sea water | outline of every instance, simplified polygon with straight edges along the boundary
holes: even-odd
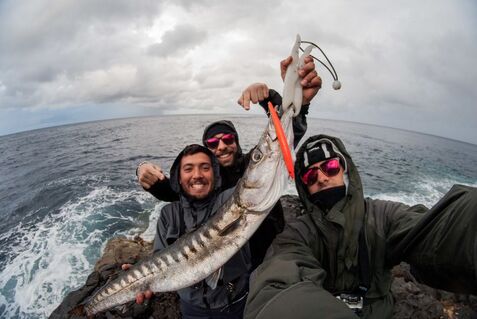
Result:
[[[233,120],[239,133],[242,149],[247,152],[258,140],[266,124],[265,117],[219,116],[194,116],[190,115],[112,120],[49,128],[0,137],[0,318],[46,318],[59,305],[67,293],[82,286],[109,238],[121,235],[131,237],[140,234],[150,241],[153,237],[155,226],[160,210],[165,204],[152,197],[138,185],[135,170],[138,163],[145,160],[160,164],[167,172],[178,153],[186,144],[201,143],[202,129],[210,122],[221,119]],[[321,133],[341,137],[361,173],[365,196],[403,202],[410,205],[420,203],[431,206],[455,183],[477,186],[477,146],[443,138],[382,127],[335,121],[309,119],[306,137]],[[296,193],[291,183],[287,193]]]

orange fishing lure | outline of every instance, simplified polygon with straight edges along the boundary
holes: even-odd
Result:
[[[293,161],[290,149],[278,115],[272,103],[268,101],[268,106],[270,114],[274,124],[277,136],[279,143],[287,169],[290,177],[293,179],[295,178]]]

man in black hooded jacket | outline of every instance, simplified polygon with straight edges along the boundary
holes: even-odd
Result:
[[[163,207],[158,221],[154,243],[154,252],[163,250],[185,234],[198,228],[212,217],[233,192],[234,188],[221,192],[221,182],[220,169],[217,159],[210,150],[200,145],[192,144],[184,148],[175,159],[170,171],[170,184],[173,190],[179,195],[179,199]],[[242,318],[243,311],[248,290],[249,273],[251,268],[251,263],[249,246],[245,244],[223,267],[217,287],[211,287],[207,280],[203,280],[196,285],[179,290],[181,311],[183,318]]]
[[[365,198],[358,169],[339,138],[318,134],[306,140],[297,153],[295,168],[297,190],[306,212],[294,222],[287,224],[285,230],[275,238],[263,263],[254,271],[244,318],[358,318],[378,319],[393,318],[393,297],[391,291],[391,268],[402,261],[409,263],[420,281],[433,287],[460,293],[477,294],[477,189],[457,184],[433,207],[429,209],[422,205],[409,206],[402,203]]]

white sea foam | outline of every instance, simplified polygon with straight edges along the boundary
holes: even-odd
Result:
[[[161,209],[168,203],[165,202],[160,202],[156,205],[155,205],[154,209],[149,216],[149,222],[148,227],[141,235],[141,236],[144,240],[151,241],[153,240],[156,232],[156,228],[158,217],[159,219]]]
[[[423,204],[429,208],[436,204],[454,184],[458,184],[477,187],[477,183],[465,183],[453,180],[453,179],[425,177],[422,181],[416,182],[413,186],[414,191],[412,192],[406,190],[395,192],[388,192],[375,194],[371,194],[371,198],[401,202],[410,205]]]
[[[108,238],[104,238],[104,229],[117,220],[133,222],[137,224],[133,216],[128,216],[119,212],[111,213],[111,207],[122,202],[134,200],[141,203],[147,202],[150,195],[140,190],[129,192],[119,192],[107,187],[94,188],[88,195],[64,204],[59,213],[35,224],[29,225],[20,224],[1,236],[0,240],[13,243],[10,247],[2,247],[10,250],[8,262],[4,269],[0,274],[0,305],[4,305],[5,309],[0,310],[0,317],[41,318],[47,317],[58,305],[68,292],[82,285],[93,267],[95,262]],[[114,235],[127,235],[131,237],[145,229],[136,229],[128,230],[117,230]]]

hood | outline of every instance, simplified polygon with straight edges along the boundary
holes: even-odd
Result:
[[[338,138],[326,135],[317,135],[309,138],[305,141],[297,152],[295,166],[295,173],[297,177],[295,180],[297,190],[300,198],[305,207],[308,212],[316,211],[329,221],[342,225],[344,232],[345,256],[345,265],[349,268],[353,265],[357,265],[358,241],[359,233],[363,223],[365,208],[363,190],[361,180],[357,169],[352,159],[341,140]],[[345,198],[339,202],[328,212],[323,211],[312,203],[306,186],[298,176],[301,176],[305,168],[303,164],[304,160],[304,153],[307,145],[313,141],[325,140],[331,143],[334,150],[342,156],[346,163],[345,183],[347,190]]]
[[[174,161],[171,167],[170,172],[170,184],[172,189],[178,194],[185,195],[183,192],[181,187],[179,183],[179,176],[180,162],[184,154],[185,149],[193,145],[193,144],[185,147],[178,155]],[[195,145],[200,148],[201,152],[207,154],[211,160],[212,165],[214,173],[214,185],[213,194],[219,191],[221,186],[220,167],[217,159],[211,151],[207,148],[201,145],[195,144]]]
[[[242,155],[242,150],[239,141],[239,137],[236,129],[232,122],[227,120],[221,120],[212,123],[207,126],[204,130],[202,138],[202,142],[205,147],[206,145],[205,141],[206,137],[206,134],[210,129],[211,128],[216,125],[224,125],[229,127],[235,134],[237,147],[237,151],[236,158],[240,158]]]

